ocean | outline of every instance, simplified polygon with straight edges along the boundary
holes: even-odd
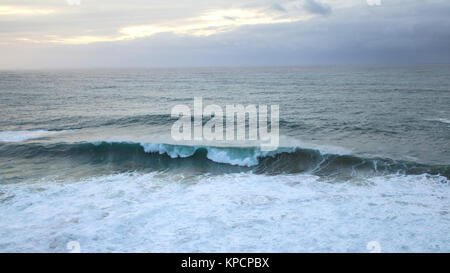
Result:
[[[374,244],[379,252],[450,252],[450,66],[388,67],[296,67],[103,69],[0,71],[0,252],[69,252],[69,242],[77,242],[81,252],[371,252]],[[171,108],[179,104],[192,106],[195,97],[201,97],[204,104],[279,105],[279,148],[266,153],[256,145],[212,145],[208,143],[177,143],[171,137],[171,127],[177,119],[171,116]]]

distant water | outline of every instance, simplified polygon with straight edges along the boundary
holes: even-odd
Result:
[[[25,252],[29,251],[66,252],[66,243],[76,240],[85,252],[110,252],[127,251],[160,252],[208,251],[215,252],[300,252],[309,251],[332,252],[368,252],[367,243],[373,241],[380,243],[382,252],[450,252],[450,200],[450,66],[425,66],[402,68],[236,68],[10,71],[0,71],[0,252]],[[278,104],[280,108],[280,149],[265,153],[256,146],[216,146],[205,143],[175,143],[170,137],[170,128],[175,120],[169,116],[171,108],[178,104],[192,105],[194,97],[203,97],[204,104]]]

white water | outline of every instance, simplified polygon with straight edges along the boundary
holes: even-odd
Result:
[[[434,119],[427,119],[425,120],[431,121],[435,121],[447,124],[450,124],[450,119],[440,118],[436,118]]]
[[[437,120],[443,123],[450,124],[450,120],[448,119],[444,119],[442,118]]]
[[[0,131],[0,142],[22,142],[31,139],[39,138],[48,135],[55,133],[56,132],[51,132],[44,130],[31,130],[29,131]]]
[[[426,175],[410,176],[393,175],[339,183],[329,183],[311,175],[291,175],[269,176],[246,173],[215,176],[202,176],[191,179],[176,175],[151,173],[147,174],[121,174],[92,178],[81,181],[56,182],[50,179],[0,185],[0,252],[30,251],[67,252],[66,245],[71,241],[79,241],[82,252],[116,252],[121,251],[154,252],[185,252],[189,251],[234,252],[301,252],[305,251],[330,252],[367,252],[366,245],[372,241],[378,242],[382,252],[450,252],[450,238],[448,234],[450,223],[450,186],[444,177]]]

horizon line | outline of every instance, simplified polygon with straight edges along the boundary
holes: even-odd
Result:
[[[223,68],[221,69],[246,68],[321,68],[398,68],[419,67],[442,66],[450,66],[450,63],[418,63],[416,64],[341,64],[319,65],[209,65],[187,66],[108,66],[104,66],[92,67],[88,66],[72,67],[57,67],[31,68],[0,68],[0,72],[7,71],[30,71],[73,70],[123,70],[127,69],[131,70],[160,69],[208,69],[206,68],[214,69]]]

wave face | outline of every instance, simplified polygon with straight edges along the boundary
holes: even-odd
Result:
[[[450,178],[449,166],[443,165],[428,165],[405,161],[401,161],[383,158],[366,158],[353,155],[344,155],[325,153],[318,150],[295,147],[289,148],[279,148],[275,151],[263,152],[257,147],[226,147],[196,146],[165,144],[101,141],[92,143],[87,142],[77,143],[62,143],[45,145],[37,143],[0,145],[0,151],[4,157],[10,157],[42,160],[48,158],[54,159],[63,158],[87,164],[125,166],[123,171],[132,171],[144,168],[150,168],[155,171],[168,169],[176,167],[180,168],[197,166],[206,168],[205,173],[211,170],[208,168],[219,168],[225,172],[250,170],[256,173],[273,175],[278,174],[285,174],[308,173],[321,176],[347,178],[362,175],[366,176],[375,175],[398,174],[422,174],[441,175]]]

